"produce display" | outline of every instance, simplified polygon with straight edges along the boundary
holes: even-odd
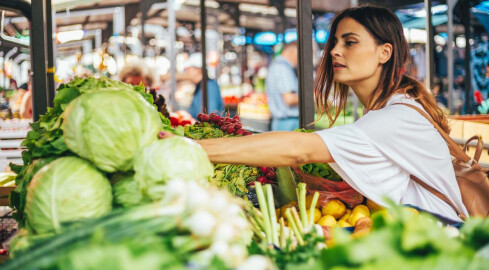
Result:
[[[10,243],[9,258],[0,268],[6,270],[48,270],[216,269],[258,270],[293,269],[486,269],[489,264],[489,219],[471,218],[459,229],[443,225],[431,215],[386,201],[386,210],[367,199],[351,206],[340,198],[321,201],[322,192],[297,182],[293,169],[286,167],[273,168],[211,163],[202,147],[195,140],[207,138],[239,137],[253,135],[242,127],[239,117],[232,118],[215,114],[200,114],[198,123],[173,128],[168,118],[160,114],[164,104],[155,105],[152,95],[145,92],[142,86],[134,87],[105,78],[76,79],[60,87],[53,106],[39,121],[32,124],[33,129],[23,143],[28,148],[23,154],[24,166],[11,166],[16,175],[3,175],[5,183],[15,177],[16,190],[11,193],[10,202],[21,230]],[[303,167],[336,185],[332,169],[319,164]],[[180,135],[161,140],[157,136],[163,131]]]

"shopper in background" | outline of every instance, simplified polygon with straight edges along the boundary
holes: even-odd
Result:
[[[188,110],[192,117],[196,119],[199,113],[203,112],[202,101],[202,93],[201,89],[203,76],[202,69],[202,57],[200,53],[194,53],[188,58],[184,65],[184,69],[186,74],[190,81],[196,85],[196,87],[193,96],[192,102]],[[208,104],[207,113],[211,113],[213,112],[220,113],[224,111],[224,104],[221,97],[220,90],[218,83],[214,80],[208,79],[207,84]]]
[[[23,96],[22,97],[20,108],[19,112],[20,118],[27,119],[32,119],[33,117],[32,97],[32,85],[30,80],[27,84],[27,90]]]
[[[122,82],[133,85],[138,85],[142,82],[146,89],[150,89],[153,87],[154,79],[152,74],[150,71],[142,61],[138,60],[139,61],[133,61],[126,64],[121,70],[119,74],[119,78]]]
[[[296,166],[309,163],[328,163],[351,186],[366,197],[383,206],[389,206],[383,198],[387,197],[399,204],[408,204],[443,217],[446,224],[454,224],[462,221],[455,210],[448,204],[414,181],[410,176],[415,176],[447,197],[463,215],[468,216],[455,175],[451,156],[446,142],[431,122],[413,108],[397,103],[406,103],[426,112],[443,131],[450,132],[447,118],[425,86],[413,78],[403,74],[405,64],[409,59],[409,47],[404,35],[401,22],[393,12],[384,8],[363,6],[344,10],[337,14],[331,23],[331,31],[320,62],[314,88],[314,93],[318,114],[327,116],[332,126],[347,103],[350,87],[365,107],[366,114],[354,123],[330,128],[313,133],[287,132],[271,132],[251,136],[202,140],[196,141],[205,149],[212,163],[241,164],[256,166]],[[339,102],[332,105],[327,101],[332,95]],[[163,138],[170,136],[165,133],[159,136]]]
[[[298,89],[298,79],[294,68],[296,68],[298,61],[297,42],[292,42],[285,45],[281,54],[272,61],[269,66],[265,84],[269,108],[272,116],[271,131],[290,131],[299,128]]]

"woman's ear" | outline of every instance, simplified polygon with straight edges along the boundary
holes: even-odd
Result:
[[[379,62],[382,64],[386,63],[391,57],[392,55],[393,48],[392,44],[388,43],[385,43],[379,46],[380,51],[380,55]]]

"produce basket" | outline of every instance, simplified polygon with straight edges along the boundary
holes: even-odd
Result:
[[[318,203],[321,206],[325,206],[329,201],[334,199],[338,199],[342,201],[351,208],[353,208],[363,202],[364,197],[344,181],[334,181],[327,179],[306,174],[296,167],[293,168],[293,169],[299,181],[307,184],[307,190],[309,194],[314,194],[315,191],[319,192],[319,196]]]
[[[13,211],[10,207],[4,206],[0,206],[0,244],[4,242],[15,233],[18,229],[18,224],[12,216]],[[1,250],[1,245],[0,248]]]

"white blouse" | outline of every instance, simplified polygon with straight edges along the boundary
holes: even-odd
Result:
[[[455,221],[461,221],[455,212],[450,206],[410,179],[411,174],[419,178],[448,197],[468,217],[467,211],[462,201],[460,191],[455,176],[447,144],[432,124],[415,110],[404,105],[393,105],[393,103],[407,103],[415,105],[423,110],[422,106],[413,99],[401,94],[393,96],[382,109],[369,112],[360,119],[354,123],[315,132],[324,140],[335,162],[330,165],[343,179],[364,196],[377,203],[386,206],[383,197],[385,196],[397,203],[413,205],[430,212],[438,214]]]

